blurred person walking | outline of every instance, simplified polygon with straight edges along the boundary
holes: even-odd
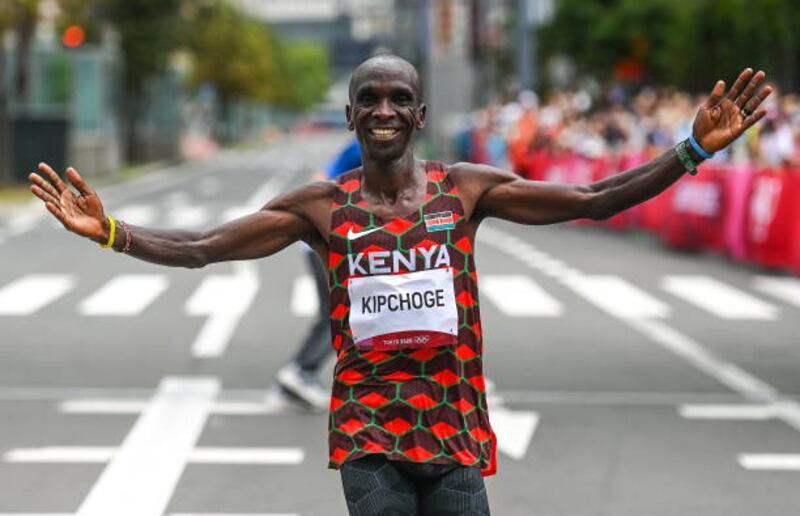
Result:
[[[330,341],[330,309],[328,284],[326,267],[311,247],[304,245],[303,249],[307,266],[311,273],[318,302],[318,309],[311,327],[298,351],[291,361],[280,369],[276,376],[277,383],[284,390],[314,409],[323,410],[329,406],[330,394],[321,384],[318,378],[319,371],[327,358],[335,353]],[[332,180],[345,173],[361,166],[361,153],[358,139],[354,139],[344,147],[334,159],[330,161],[325,170],[314,175],[313,180]]]
[[[66,170],[67,179],[77,190],[77,194],[45,163],[30,177],[32,191],[67,229],[119,252],[162,265],[199,268],[211,263],[271,256],[299,239],[311,246],[328,266],[333,344],[337,352],[329,420],[329,468],[340,469],[345,498],[351,515],[389,515],[489,514],[489,504],[482,475],[495,473],[495,442],[489,420],[482,367],[483,346],[474,255],[475,236],[481,221],[493,217],[524,224],[549,224],[581,218],[604,219],[660,193],[715,152],[724,148],[766,114],[759,106],[772,90],[761,86],[766,74],[746,69],[729,89],[719,80],[694,119],[692,136],[642,166],[588,185],[572,185],[528,181],[511,172],[484,165],[417,160],[413,153],[414,136],[424,128],[427,110],[417,69],[399,57],[387,55],[366,60],[352,73],[346,110],[348,125],[360,141],[363,166],[330,181],[311,182],[275,198],[255,213],[201,233],[133,227],[106,214],[96,192],[73,167]]]

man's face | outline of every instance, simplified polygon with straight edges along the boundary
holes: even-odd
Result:
[[[389,160],[398,158],[404,154],[413,142],[413,134],[424,127],[426,107],[420,101],[411,70],[399,63],[388,61],[373,65],[359,71],[353,83],[351,103],[346,109],[348,128],[355,131],[358,139],[366,155],[375,160]]]

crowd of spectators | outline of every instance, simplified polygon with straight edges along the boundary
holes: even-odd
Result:
[[[535,93],[525,90],[510,102],[495,102],[474,113],[455,138],[456,154],[459,159],[509,168],[529,177],[536,163],[544,157],[562,152],[570,152],[589,159],[635,155],[649,158],[661,153],[689,135],[695,111],[704,99],[670,88],[645,88],[629,97],[621,87],[611,87],[601,95],[593,96],[584,90],[556,92],[549,95],[541,102]],[[768,113],[762,122],[750,130],[732,146],[716,156],[715,160],[737,163],[749,162],[757,166],[775,167],[800,165],[800,98],[796,95],[775,93],[765,102]]]

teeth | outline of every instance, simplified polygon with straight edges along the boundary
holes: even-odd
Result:
[[[373,134],[380,136],[388,136],[393,135],[396,131],[395,129],[375,128],[371,130]]]

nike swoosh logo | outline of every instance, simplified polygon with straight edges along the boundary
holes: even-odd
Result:
[[[348,231],[347,236],[347,240],[354,240],[379,230],[383,227],[378,227],[370,229],[365,231],[357,232],[353,232],[352,226]]]

